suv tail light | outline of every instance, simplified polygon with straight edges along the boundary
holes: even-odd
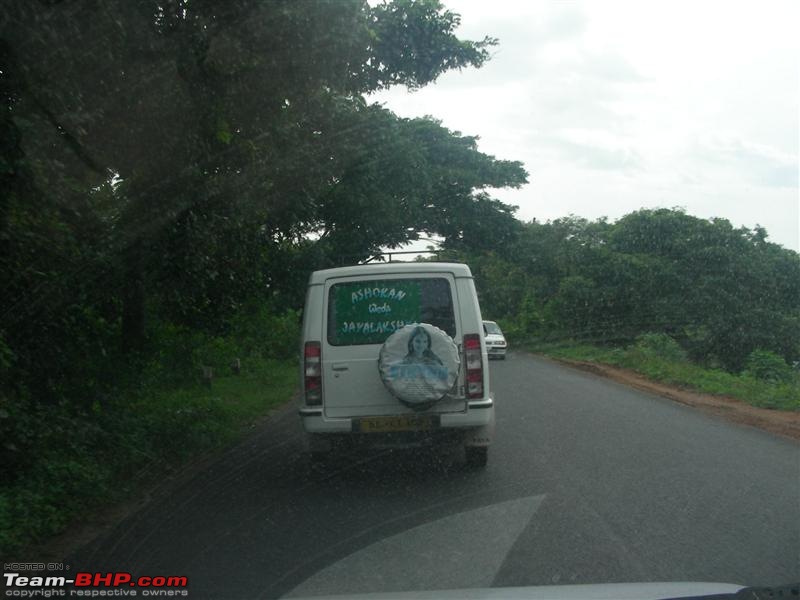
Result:
[[[467,398],[479,398],[484,396],[484,390],[483,371],[480,334],[466,334],[463,339],[466,371],[465,384],[465,389]]]
[[[306,342],[304,348],[304,388],[305,400],[307,405],[320,405],[322,402],[322,380],[321,347],[320,342]]]

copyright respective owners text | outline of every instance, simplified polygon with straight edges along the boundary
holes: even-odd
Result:
[[[186,576],[167,574],[135,574],[123,571],[99,572],[73,569],[71,565],[62,563],[12,562],[3,564],[3,596],[9,598],[87,597],[94,598],[116,597],[159,598],[180,598],[189,597],[188,580]]]

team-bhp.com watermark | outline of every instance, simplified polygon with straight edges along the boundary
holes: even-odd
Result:
[[[68,572],[69,568],[61,564],[27,563],[6,563],[4,567],[3,580],[6,597],[23,598],[76,597],[154,597],[158,598],[173,597],[188,597],[188,579],[184,576],[135,576],[127,572],[77,572],[66,575],[38,574],[42,572]]]

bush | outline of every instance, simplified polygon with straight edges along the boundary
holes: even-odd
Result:
[[[746,374],[758,380],[773,383],[790,383],[793,378],[793,373],[792,369],[781,356],[769,351],[757,349],[750,353],[746,362]]]
[[[42,423],[53,422],[47,420],[46,412],[55,412],[55,407],[40,407],[31,402],[26,395],[7,396],[0,396],[0,481],[11,481],[22,470],[31,464],[35,457],[35,447],[44,444],[47,432],[42,426]]]
[[[219,370],[226,368],[236,357],[241,358],[243,353],[242,349],[236,341],[230,338],[214,337],[208,337],[198,340],[198,345],[193,351],[193,362],[195,366],[209,366]]]
[[[154,321],[151,326],[152,330],[147,336],[152,350],[139,380],[148,387],[154,387],[183,385],[196,379],[200,366],[195,351],[203,342],[206,337],[201,333],[188,328],[161,321]],[[136,387],[123,384],[122,388]]]
[[[270,306],[264,305],[249,311],[242,312],[231,324],[231,332],[234,338],[238,340],[244,354],[267,358],[273,358],[281,360],[296,358],[299,352],[300,336],[300,317],[298,311],[287,309],[281,313],[277,313]]]
[[[505,338],[511,343],[518,343],[526,340],[531,337],[525,331],[518,323],[516,319],[512,318],[498,318],[497,321],[498,325],[503,332]]]
[[[688,360],[686,351],[673,338],[666,334],[662,333],[646,333],[637,337],[634,349],[635,352],[648,356],[659,358],[674,362],[685,362]]]
[[[167,322],[154,322],[149,334],[152,356],[145,368],[140,381],[149,387],[172,386],[184,385],[197,380],[203,366],[213,367],[216,372],[226,372],[233,359],[293,359],[297,357],[299,349],[300,323],[299,312],[288,309],[279,313],[266,304],[261,304],[239,312],[223,329],[228,333],[223,336],[190,329]]]

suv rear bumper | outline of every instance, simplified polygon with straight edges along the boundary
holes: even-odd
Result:
[[[394,433],[361,433],[354,427],[359,417],[335,418],[325,418],[321,408],[303,407],[300,411],[309,447],[329,447],[333,444],[346,443],[364,446],[404,446],[408,447],[433,444],[440,442],[454,442],[469,447],[490,446],[494,437],[494,401],[490,399],[470,401],[468,411],[459,413],[445,413],[435,416],[436,427],[423,431],[405,431]]]
[[[480,427],[486,425],[493,421],[494,405],[493,398],[468,401],[468,408],[465,412],[443,413],[438,415],[440,428]],[[302,419],[305,431],[315,433],[348,433],[353,431],[353,421],[358,417],[336,418],[325,417],[322,407],[301,407],[298,412]]]
[[[444,413],[437,415],[438,424],[436,428],[430,431],[429,435],[436,436],[440,434],[444,435],[462,430],[467,436],[469,445],[488,445],[493,437],[494,423],[494,402],[492,398],[468,401],[468,408],[465,412]],[[303,407],[299,411],[306,432],[312,434],[332,434],[349,435],[361,437],[372,437],[380,434],[354,432],[354,423],[358,417],[336,418],[329,418],[325,416],[322,408],[312,407]]]

